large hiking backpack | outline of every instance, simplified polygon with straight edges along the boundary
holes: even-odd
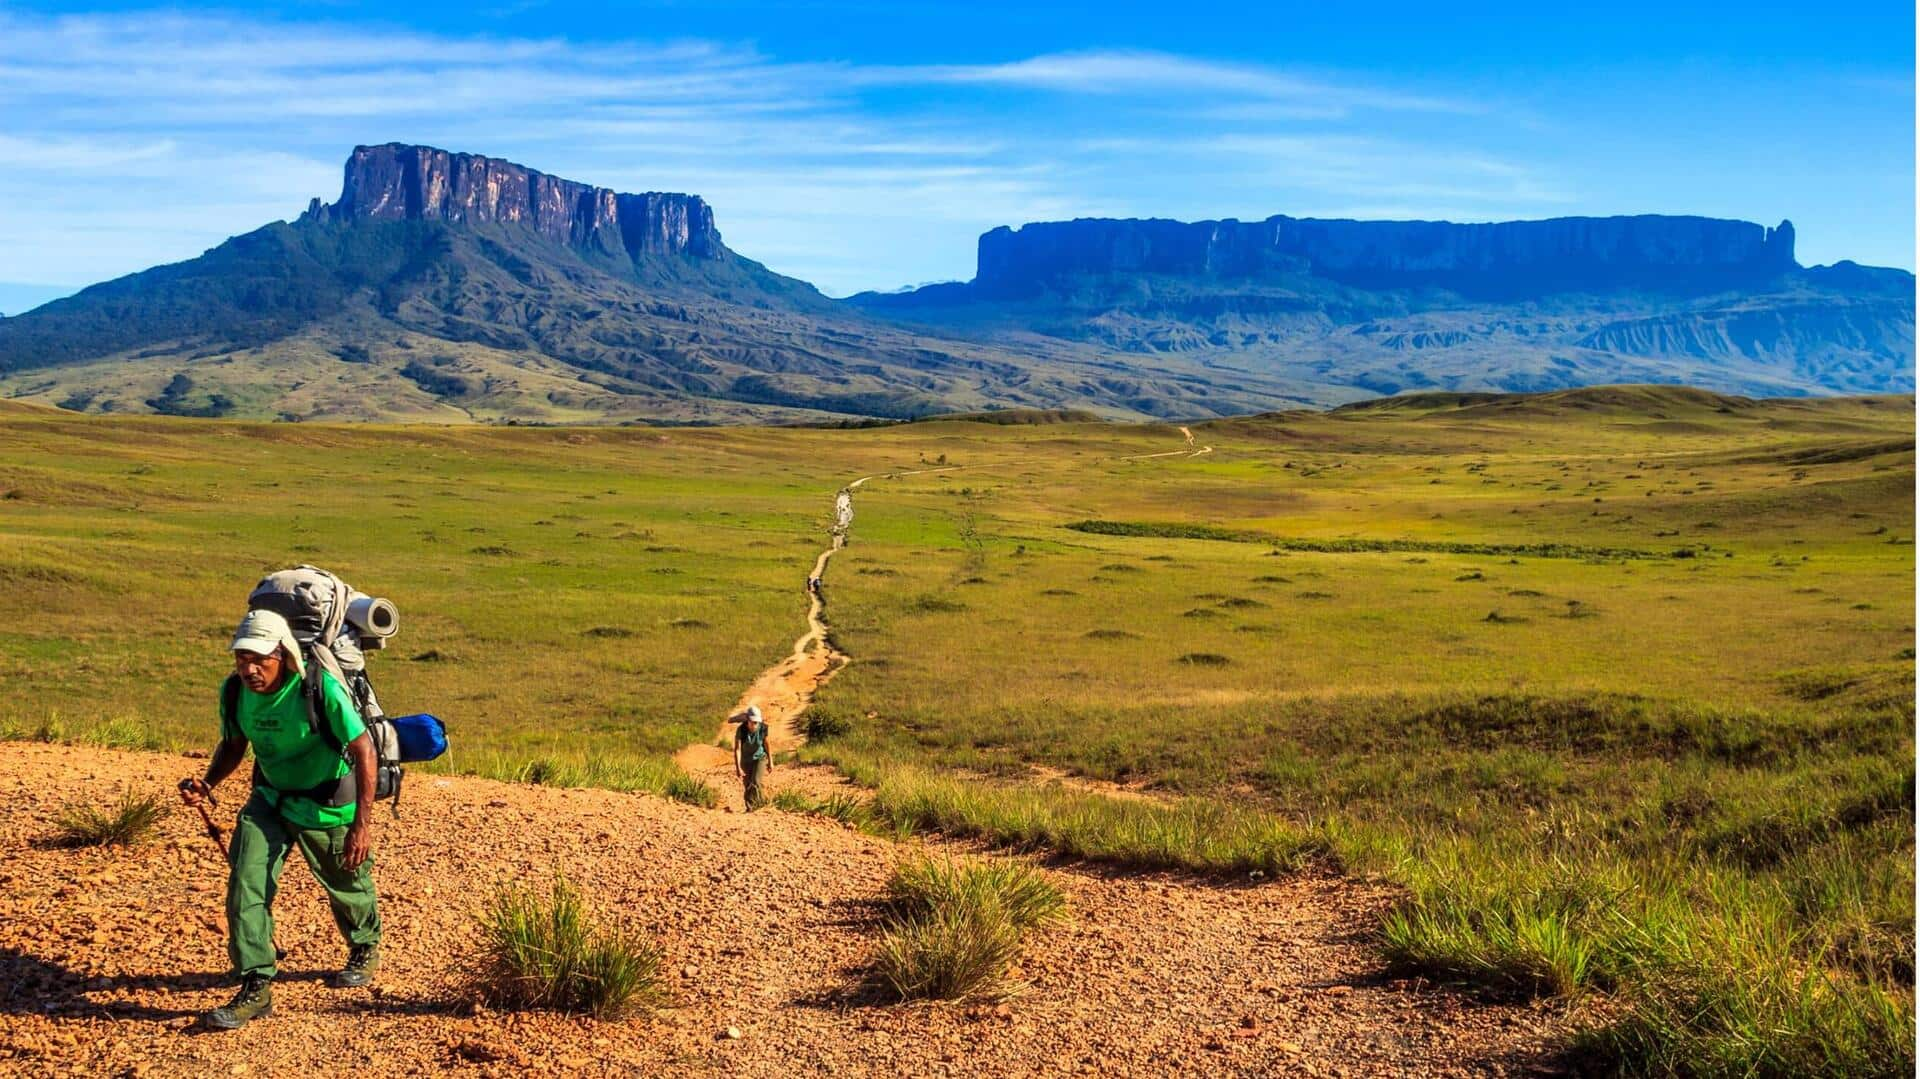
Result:
[[[308,564],[265,575],[248,597],[249,608],[270,610],[286,619],[302,649],[307,674],[304,680],[309,721],[316,733],[346,755],[325,720],[319,672],[324,671],[346,688],[367,728],[376,756],[376,789],[373,800],[393,799],[395,813],[404,776],[402,761],[428,759],[418,747],[431,744],[437,732],[439,751],[445,748],[444,730],[432,716],[386,717],[366,673],[365,652],[381,649],[398,628],[398,611],[391,602],[355,591],[336,575]]]

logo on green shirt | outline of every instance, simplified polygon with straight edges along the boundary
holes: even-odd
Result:
[[[336,781],[352,772],[348,760],[310,725],[302,677],[291,673],[275,691],[261,695],[241,686],[235,716],[222,715],[222,739],[243,738],[249,743],[262,776],[274,792],[305,790]],[[364,723],[346,689],[324,672],[316,673],[322,679],[323,721],[342,747],[365,732]],[[300,827],[326,829],[352,823],[356,806],[325,806],[301,796],[277,797],[279,812],[290,822]]]

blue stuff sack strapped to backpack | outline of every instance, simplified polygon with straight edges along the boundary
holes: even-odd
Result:
[[[401,762],[423,762],[435,759],[444,753],[448,746],[445,728],[441,720],[430,714],[416,714],[388,718],[397,736]]]

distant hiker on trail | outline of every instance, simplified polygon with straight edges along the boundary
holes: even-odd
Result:
[[[749,811],[759,808],[765,801],[762,790],[764,779],[772,770],[764,719],[758,706],[749,706],[735,735],[734,753],[737,777],[742,780],[745,807]]]
[[[254,753],[253,792],[238,816],[228,854],[230,873],[226,900],[230,958],[241,989],[231,1002],[204,1017],[211,1029],[233,1029],[272,1012],[270,982],[278,972],[271,905],[288,852],[296,845],[327,894],[334,920],[349,947],[346,964],[330,981],[336,989],[370,985],[377,970],[381,926],[372,874],[371,813],[357,811],[363,793],[375,790],[375,750],[348,690],[323,670],[313,670],[322,690],[322,716],[309,713],[301,649],[286,618],[259,608],[246,614],[231,644],[236,669],[221,688],[221,737],[203,778],[180,782],[182,799],[196,806],[240,765],[250,745]]]
[[[810,593],[816,596],[820,594],[822,582],[821,578],[817,576],[809,576],[807,583],[807,588]]]

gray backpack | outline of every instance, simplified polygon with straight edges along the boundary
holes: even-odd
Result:
[[[398,737],[380,705],[366,672],[365,652],[381,649],[398,628],[398,611],[391,602],[355,591],[336,575],[308,564],[265,575],[248,596],[248,609],[266,609],[285,617],[301,647],[308,675],[304,680],[309,719],[314,731],[345,756],[345,747],[339,744],[325,720],[319,672],[324,671],[346,688],[367,728],[375,750],[377,779],[374,800],[394,799],[395,813],[404,773]],[[325,803],[342,804],[356,797],[350,778],[338,789],[325,792],[293,792]]]

